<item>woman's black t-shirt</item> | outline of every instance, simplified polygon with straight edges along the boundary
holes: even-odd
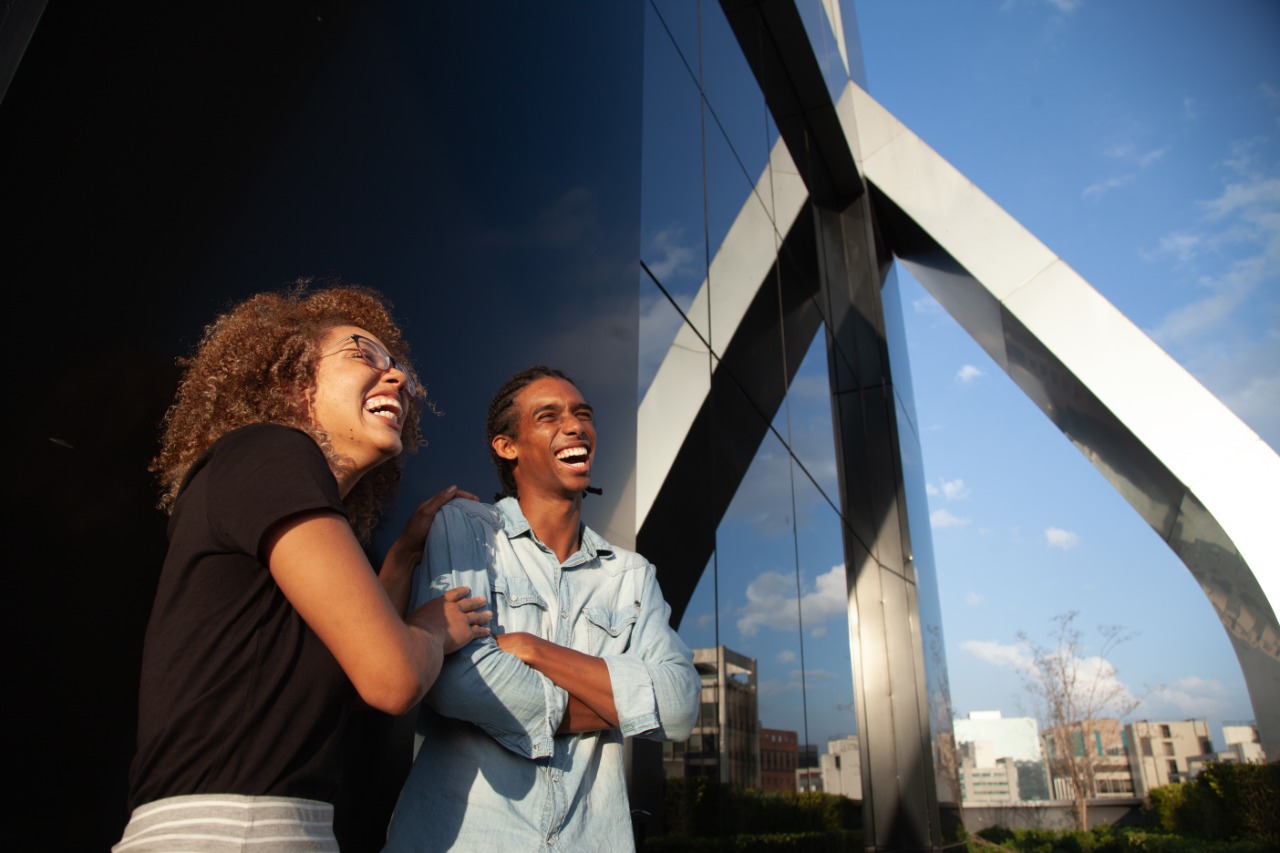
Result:
[[[187,475],[169,523],[169,544],[146,636],[141,675],[138,748],[131,770],[130,809],[169,796],[204,793],[290,796],[332,802],[340,775],[338,741],[357,694],[331,653],[287,600],[259,555],[263,536],[276,522],[301,512],[326,508],[345,514],[335,478],[316,442],[303,431],[261,423],[237,429],[215,442]]]

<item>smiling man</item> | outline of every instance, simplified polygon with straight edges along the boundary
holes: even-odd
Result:
[[[414,606],[463,583],[488,594],[493,609],[492,636],[469,644],[450,657],[425,702],[419,723],[420,748],[393,815],[386,851],[633,851],[634,847],[624,768],[624,737],[687,740],[698,710],[700,682],[689,650],[669,624],[670,610],[660,591],[654,566],[638,554],[611,545],[580,520],[597,446],[593,409],[563,372],[538,365],[512,376],[493,399],[487,416],[487,440],[506,495],[494,506],[461,499],[444,506],[434,521],[412,595]]]

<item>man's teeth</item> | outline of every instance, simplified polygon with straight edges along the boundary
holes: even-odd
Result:
[[[588,456],[588,452],[586,448],[579,447],[575,448],[568,448],[557,453],[556,458],[562,461],[571,462],[585,462]]]

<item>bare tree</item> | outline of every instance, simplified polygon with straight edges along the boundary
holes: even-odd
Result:
[[[1031,653],[1030,666],[1022,673],[1025,686],[1034,703],[1046,741],[1045,756],[1053,776],[1068,780],[1072,789],[1076,828],[1086,830],[1088,799],[1097,795],[1096,774],[1102,759],[1098,747],[1089,743],[1099,720],[1125,717],[1140,703],[1116,677],[1117,671],[1107,658],[1117,646],[1132,639],[1137,634],[1120,626],[1098,626],[1102,643],[1096,654],[1088,655],[1083,636],[1075,624],[1079,612],[1070,611],[1055,617],[1050,646],[1042,646],[1030,640],[1023,630],[1017,635]]]

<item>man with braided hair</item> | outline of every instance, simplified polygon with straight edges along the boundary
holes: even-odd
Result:
[[[469,585],[492,602],[491,636],[470,643],[451,656],[422,706],[417,756],[392,818],[386,851],[634,850],[625,776],[623,744],[627,736],[676,741],[688,738],[698,709],[700,683],[689,649],[669,625],[670,610],[659,589],[654,566],[638,554],[611,545],[581,521],[581,509],[597,447],[593,411],[574,384],[559,370],[537,365],[514,375],[500,390],[489,407],[486,435],[505,495],[494,505],[455,500],[442,508],[434,521],[411,598],[414,606],[459,585]]]

